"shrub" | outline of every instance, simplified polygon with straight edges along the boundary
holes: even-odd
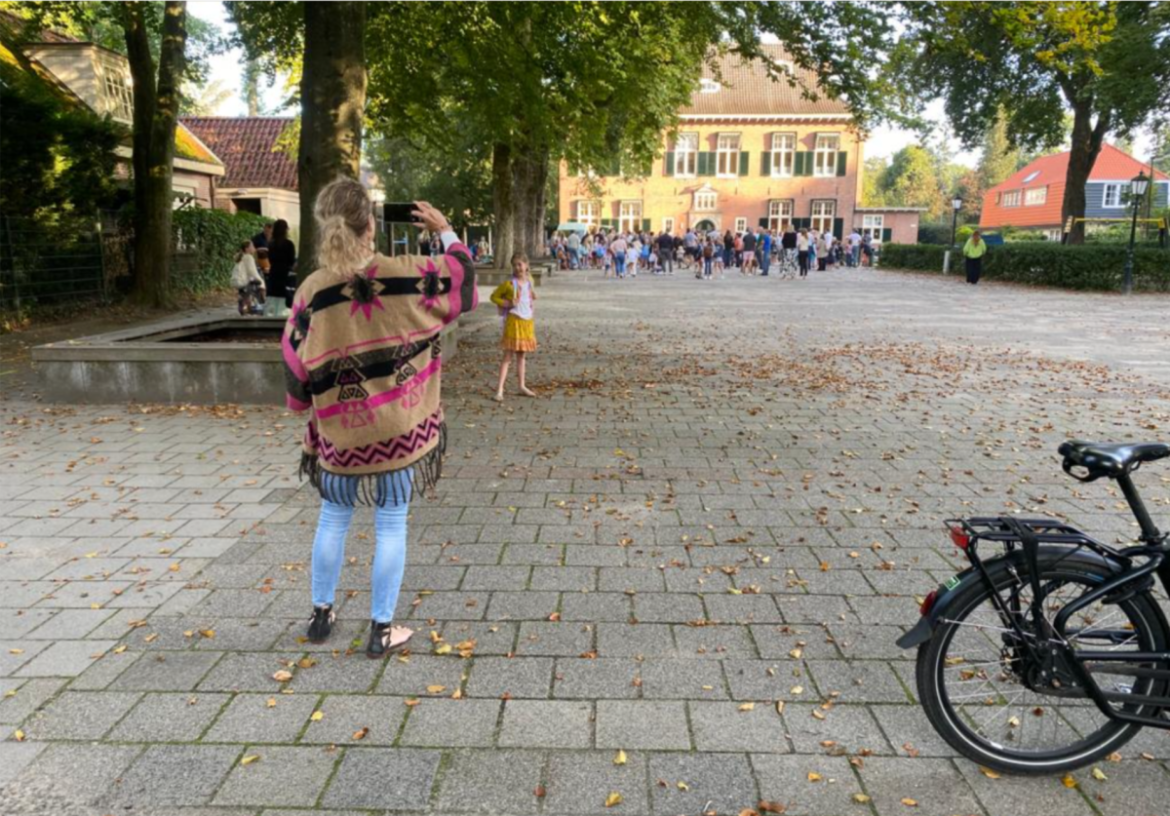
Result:
[[[269,219],[250,213],[231,214],[223,210],[188,208],[174,212],[173,228],[177,252],[189,252],[194,254],[195,263],[173,269],[172,286],[197,294],[230,286],[230,274],[240,245],[257,233]]]
[[[984,257],[983,277],[1033,285],[1079,290],[1116,291],[1121,290],[1126,253],[1125,246],[1107,245],[1066,246],[1049,242],[1014,242],[1000,246],[991,246]],[[886,244],[881,249],[880,264],[886,268],[941,273],[945,248],[939,246]],[[1134,287],[1136,291],[1155,292],[1170,292],[1170,252],[1158,248],[1138,247],[1134,256]],[[952,274],[962,274],[962,257],[952,260]]]

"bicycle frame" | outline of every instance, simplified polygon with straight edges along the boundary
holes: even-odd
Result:
[[[1057,651],[1076,681],[1103,714],[1115,720],[1170,730],[1170,719],[1157,714],[1149,717],[1114,708],[1110,702],[1170,709],[1170,697],[1102,691],[1093,677],[1093,673],[1122,675],[1155,680],[1170,680],[1170,651],[1146,652],[1085,651],[1073,649],[1065,628],[1074,614],[1111,595],[1147,590],[1156,575],[1170,594],[1170,537],[1158,532],[1128,474],[1116,478],[1142,530],[1141,545],[1117,550],[1068,525],[1048,519],[1019,519],[1012,517],[985,517],[946,520],[953,541],[961,548],[987,590],[1005,627],[1012,631],[1033,665],[1046,667],[1046,653]],[[1063,606],[1050,624],[1043,612],[1044,596],[1036,560],[1041,544],[1069,547],[1070,555],[1086,548],[1117,568],[1116,575]],[[979,555],[980,542],[1001,543],[1004,547],[1002,558],[1012,558],[1018,547],[1027,566],[1032,593],[1032,619],[1040,629],[1037,633],[1024,631],[1020,609],[1011,609],[995,585],[987,564]],[[1096,631],[1097,638],[1107,638],[1119,645],[1132,638],[1132,631]],[[1132,664],[1114,669],[1090,669],[1089,664],[1123,664]],[[1135,565],[1135,559],[1147,558],[1144,564]]]

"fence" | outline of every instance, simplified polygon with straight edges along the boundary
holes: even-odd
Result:
[[[70,218],[47,223],[28,218],[0,215],[0,309],[18,309],[24,306],[74,300],[105,298],[111,293],[113,277],[126,269],[125,258],[121,257],[124,240],[115,233],[104,233],[97,218]]]

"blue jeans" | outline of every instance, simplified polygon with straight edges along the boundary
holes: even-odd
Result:
[[[713,257],[703,257],[703,265],[704,275],[709,277],[712,275],[713,265]]]
[[[626,256],[624,252],[617,252],[614,256],[616,274],[620,277],[624,276],[625,272],[625,266]]]
[[[379,623],[392,622],[404,573],[407,535],[407,517],[412,486],[412,470],[408,469],[382,475],[376,499],[383,502],[374,509],[376,542],[371,581],[372,595],[371,618]],[[344,558],[345,542],[354,511],[357,485],[333,474],[321,472],[323,493],[332,495],[341,501],[323,500],[313,547],[311,567],[311,586],[313,606],[332,605]]]

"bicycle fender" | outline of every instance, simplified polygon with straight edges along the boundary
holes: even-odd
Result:
[[[915,626],[896,640],[896,645],[903,649],[915,648],[929,641],[938,625],[944,619],[948,608],[961,591],[971,584],[982,581],[982,577],[974,567],[969,568],[953,576],[938,587],[935,602],[927,614],[921,617]],[[1115,572],[1121,568],[1118,563],[1090,550],[1081,550],[1070,554],[1066,548],[1054,547],[1040,547],[1038,554],[1039,559],[1059,556],[1063,562],[1106,567]],[[1022,551],[1017,551],[1009,556],[1005,555],[983,562],[993,581],[1011,566],[1026,569]]]

